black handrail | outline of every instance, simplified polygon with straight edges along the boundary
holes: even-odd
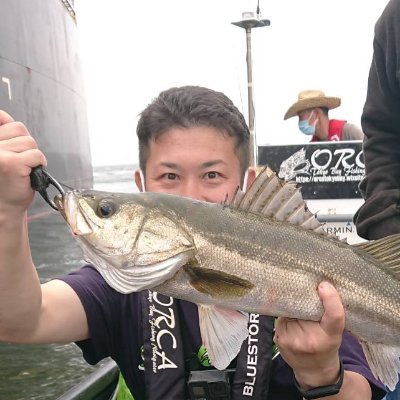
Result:
[[[118,381],[119,369],[115,362],[113,360],[109,360],[95,371],[88,376],[84,378],[84,380],[56,399],[59,400],[107,400],[111,399],[116,389]]]

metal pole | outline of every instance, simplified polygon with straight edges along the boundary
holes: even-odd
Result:
[[[251,32],[252,28],[270,26],[270,21],[266,19],[259,19],[259,12],[256,17],[251,13],[243,13],[244,20],[236,22],[232,22],[232,24],[245,29],[246,33],[246,46],[247,50],[246,54],[247,70],[248,92],[248,123],[250,134],[250,164],[253,166],[257,166],[258,159],[257,143],[255,133],[254,119],[255,115],[253,96],[252,62],[251,49]]]
[[[257,153],[256,149],[257,147],[256,143],[257,143],[255,131],[254,126],[254,113],[253,90],[252,67],[251,44],[251,27],[247,27],[246,30],[247,53],[246,54],[247,69],[248,91],[248,120],[250,135],[250,164],[253,166],[257,166]]]

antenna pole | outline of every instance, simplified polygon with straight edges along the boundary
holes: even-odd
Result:
[[[250,161],[251,165],[256,166],[257,164],[257,148],[255,132],[254,125],[254,113],[253,90],[252,63],[251,46],[251,28],[246,26],[246,41],[247,49],[246,56],[247,70],[248,92],[248,120],[250,135],[250,151],[251,149]]]
[[[250,134],[250,164],[253,166],[257,166],[257,158],[258,154],[257,149],[257,144],[254,123],[254,117],[255,113],[254,109],[253,92],[252,62],[251,45],[251,32],[252,28],[270,26],[270,20],[266,19],[259,19],[259,10],[258,8],[256,17],[253,12],[246,12],[242,14],[242,21],[234,22],[231,23],[246,30],[246,46],[247,50],[246,55],[248,88],[248,122]]]

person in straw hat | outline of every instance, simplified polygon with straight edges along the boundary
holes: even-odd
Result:
[[[311,142],[320,141],[335,141],[358,140],[362,140],[364,135],[360,128],[343,120],[329,119],[329,110],[339,107],[341,103],[341,99],[337,97],[327,97],[323,91],[315,90],[306,90],[299,93],[297,101],[285,112],[284,121],[297,115],[299,119],[299,128],[302,133],[306,135],[312,135]]]

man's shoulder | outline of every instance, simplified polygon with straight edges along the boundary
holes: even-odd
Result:
[[[98,286],[102,286],[107,284],[104,279],[98,271],[91,264],[87,264],[77,270],[70,272],[66,275],[56,278],[63,281],[69,284],[74,287],[77,286],[83,286],[96,284]]]
[[[343,124],[342,140],[363,140],[364,136],[364,134],[361,129],[361,128],[354,124],[347,122],[345,122],[344,126]]]
[[[107,296],[109,300],[113,299],[118,300],[129,299],[130,303],[136,303],[139,297],[139,293],[122,294],[118,292],[110,286],[108,284],[96,268],[89,264],[87,264],[81,268],[66,275],[56,278],[65,282],[72,287],[81,299],[89,297],[93,298]]]
[[[398,23],[400,16],[400,0],[390,0],[387,4],[375,26],[375,38],[381,45],[388,40],[394,43],[398,43],[400,39],[399,38],[400,27]]]

